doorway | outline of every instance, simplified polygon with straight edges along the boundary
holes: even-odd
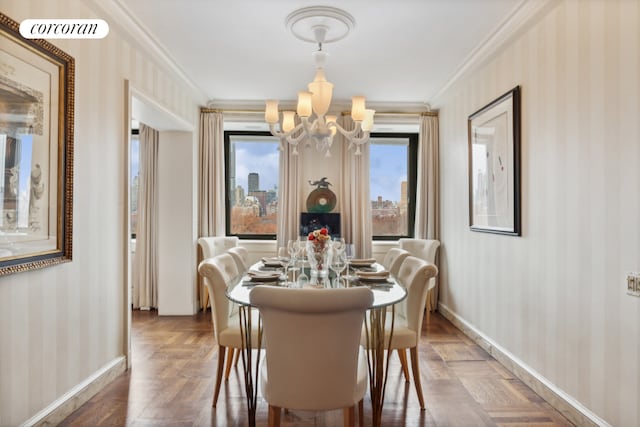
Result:
[[[126,81],[126,145],[125,153],[126,217],[124,257],[124,329],[124,352],[130,369],[132,295],[136,268],[134,254],[136,243],[135,222],[141,221],[140,217],[134,218],[131,212],[136,200],[133,170],[137,167],[138,156],[131,152],[135,139],[133,129],[142,123],[158,131],[157,180],[157,206],[152,214],[156,216],[157,242],[154,246],[157,256],[157,307],[159,315],[190,315],[197,311],[195,259],[196,255],[197,165],[197,143],[196,126],[175,115],[153,99],[134,87]]]

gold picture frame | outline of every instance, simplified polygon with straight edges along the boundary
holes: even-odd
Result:
[[[469,190],[469,214],[471,231],[476,231],[521,236],[520,191],[520,87],[517,86],[468,117]]]
[[[0,177],[0,276],[54,265],[72,260],[73,168],[75,65],[74,58],[45,40],[23,38],[19,32],[19,24],[0,12],[0,167],[3,173]]]

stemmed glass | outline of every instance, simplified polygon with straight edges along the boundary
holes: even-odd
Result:
[[[350,274],[350,261],[354,258],[355,254],[355,245],[353,244],[345,244],[344,253],[344,255],[346,259],[346,272],[345,279],[349,280],[353,278],[353,277],[355,277]]]
[[[297,265],[298,259],[300,255],[301,250],[300,249],[300,245],[298,240],[289,240],[287,245],[287,249],[290,257],[289,264],[289,270],[293,271],[292,278],[292,283],[295,284],[296,282],[296,272],[299,271],[299,267]]]
[[[297,240],[296,243],[298,245],[299,255],[300,260],[302,263],[299,276],[298,277],[298,281],[297,285],[301,288],[305,286],[305,285],[309,283],[309,277],[305,273],[304,266],[304,262],[306,254],[306,243],[307,239],[305,237],[301,237],[300,240]]]
[[[278,254],[278,259],[283,269],[283,274],[286,280],[290,260],[288,256],[287,248],[285,247],[280,247],[279,246],[277,256]]]
[[[340,277],[341,273],[345,270],[346,265],[346,257],[343,250],[342,252],[338,252],[334,253],[330,267],[337,275],[336,280],[336,286],[334,287],[339,287],[340,283]]]
[[[345,247],[346,246],[344,238],[337,238],[332,241],[332,247],[334,251],[334,253],[338,254],[340,253],[344,253]]]

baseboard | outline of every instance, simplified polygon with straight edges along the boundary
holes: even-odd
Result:
[[[23,424],[21,426],[53,426],[57,425],[111,382],[126,369],[126,358],[123,356],[113,360],[49,405]]]
[[[466,335],[486,351],[500,363],[570,421],[577,426],[587,426],[612,427],[608,423],[600,418],[569,395],[560,389],[547,379],[531,368],[522,361],[496,343],[455,313],[440,301],[437,308],[439,312]]]

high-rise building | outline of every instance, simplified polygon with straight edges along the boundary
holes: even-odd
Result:
[[[248,193],[259,191],[259,174],[254,172],[248,174]]]
[[[401,184],[401,194],[400,199],[398,204],[400,208],[406,208],[407,206],[408,200],[407,185],[407,181],[402,181]]]

